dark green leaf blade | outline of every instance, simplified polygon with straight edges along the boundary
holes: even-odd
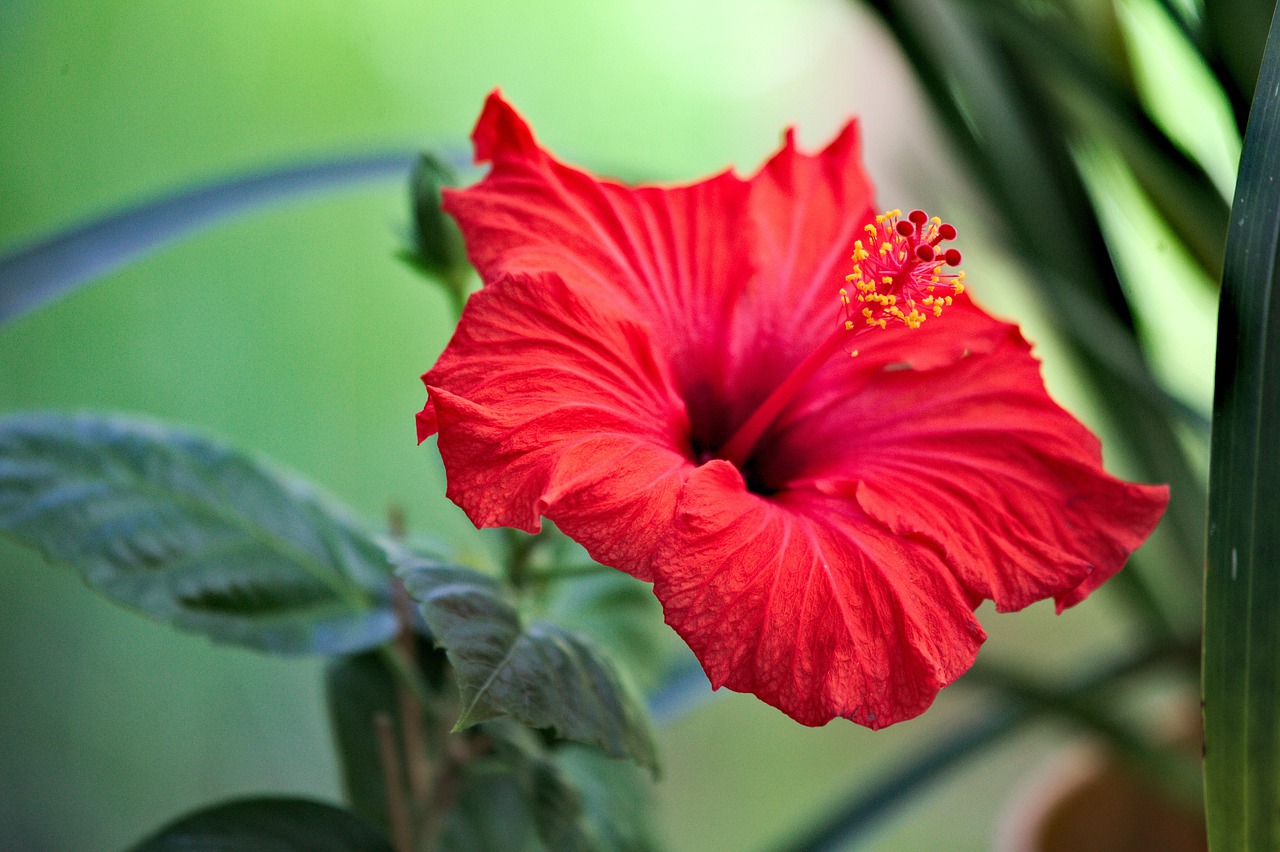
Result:
[[[468,569],[415,560],[403,566],[400,573],[410,594],[420,605],[425,620],[440,647],[445,649],[457,675],[463,706],[458,729],[507,714],[531,727],[553,729],[560,737],[598,746],[613,757],[629,757],[656,771],[656,750],[645,708],[608,658],[587,638],[547,622],[522,623],[517,611],[503,598],[500,586],[493,580]]]
[[[1280,617],[1280,489],[1280,445],[1274,437],[1280,404],[1280,14],[1273,21],[1243,149],[1225,263],[1219,324],[1210,484],[1203,669],[1206,805],[1211,850],[1280,849]]]
[[[205,438],[157,423],[109,415],[24,414],[0,419],[0,532],[78,569],[88,584],[116,602],[214,640],[277,653],[348,653],[380,644],[394,635],[398,625],[386,599],[391,569],[385,549],[373,537],[302,482]]]
[[[131,852],[302,852],[392,852],[392,846],[380,833],[353,814],[331,805],[302,799],[282,797],[238,800],[203,809],[174,821],[134,847]]]

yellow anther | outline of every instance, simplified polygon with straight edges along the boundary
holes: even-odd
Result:
[[[925,221],[911,220],[912,229],[901,226],[902,210],[892,209],[875,216],[874,223],[864,225],[865,237],[854,241],[852,253],[853,269],[844,279],[854,284],[861,314],[865,325],[885,329],[892,322],[899,322],[911,329],[918,329],[931,314],[937,318],[963,291],[964,272],[958,270],[942,270],[948,254],[922,250],[921,246],[934,247],[941,241],[944,226],[940,218],[932,217]],[[840,291],[845,329],[852,330],[855,324],[850,309],[852,289]],[[948,225],[947,240],[954,238]]]
[[[859,353],[859,351],[854,349],[851,353],[851,357],[857,357]]]

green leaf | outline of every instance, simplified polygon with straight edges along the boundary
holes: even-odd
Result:
[[[1211,850],[1280,849],[1280,617],[1280,488],[1280,443],[1276,439],[1276,416],[1280,409],[1280,18],[1274,19],[1244,143],[1228,242],[1220,307],[1211,465],[1203,662],[1206,806]]]
[[[1118,78],[1105,48],[1094,47],[1080,33],[1055,16],[1030,14],[1022,4],[1006,0],[968,0],[969,5],[1005,48],[1016,54],[1021,67],[1036,75],[1042,95],[1059,102],[1075,116],[1071,123],[1107,139],[1122,153],[1138,181],[1163,218],[1211,280],[1216,279],[1221,266],[1228,206],[1202,167],[1177,148],[1147,114],[1131,80]]]
[[[131,852],[302,852],[393,852],[390,843],[377,831],[354,814],[327,804],[295,798],[260,798],[238,800],[207,808],[185,816],[166,826],[134,847]]]
[[[298,196],[405,176],[415,160],[411,152],[387,152],[284,165],[253,173],[231,176],[182,190],[85,222],[0,257],[0,324],[40,306],[161,247],[208,226]]]
[[[464,774],[458,800],[441,832],[439,848],[455,852],[540,852],[544,849],[518,780],[508,767],[493,759],[482,759],[469,766]]]
[[[460,316],[469,291],[471,268],[459,226],[442,209],[442,189],[458,185],[457,176],[446,162],[426,151],[419,158],[410,182],[410,194],[414,218],[413,249],[397,253],[400,259],[442,286],[449,297],[456,316]]]
[[[556,852],[649,852],[661,847],[654,837],[652,825],[653,800],[651,787],[641,770],[631,762],[606,757],[598,749],[573,743],[560,743],[549,750],[533,732],[506,718],[487,722],[474,729],[491,744],[490,754],[466,766],[461,796],[442,837],[442,848],[453,850],[552,850]]]
[[[451,748],[439,735],[446,705],[456,711],[456,695],[443,652],[432,649],[425,639],[418,648],[425,680],[442,701],[424,708],[422,722],[428,738],[426,756],[431,766],[450,774],[432,777],[433,794],[432,807],[442,808],[441,847],[452,850],[531,850],[552,849],[590,849],[578,795],[546,754],[546,749],[534,733],[509,719],[496,719],[450,737],[455,751],[476,750],[475,739],[484,743],[481,756],[457,763],[442,758]],[[325,682],[343,769],[344,784],[353,810],[372,825],[387,830],[387,805],[383,771],[374,727],[376,715],[392,717],[397,731],[404,731],[395,675],[379,652],[367,652],[330,662]],[[456,789],[452,797],[443,788]],[[406,800],[413,794],[405,787]]]
[[[547,614],[550,619],[566,627],[587,634],[597,641],[643,691],[648,692],[659,684],[670,649],[669,639],[674,634],[664,625],[661,608],[649,585],[617,570],[603,568],[600,572],[557,579],[550,595]]]
[[[414,559],[400,569],[408,592],[421,606],[422,614],[438,645],[446,650],[457,675],[464,708],[457,729],[507,714],[531,727],[551,729],[564,738],[598,746],[613,757],[629,757],[656,772],[655,745],[645,709],[615,667],[590,639],[545,621],[523,625],[516,609],[503,598],[500,584],[473,571]]]
[[[388,813],[386,789],[375,729],[375,717],[384,715],[393,720],[396,731],[403,731],[403,724],[397,679],[382,653],[376,650],[330,660],[325,672],[326,696],[342,771],[344,789],[350,808],[370,823],[384,829],[388,829]],[[444,654],[434,649],[428,639],[418,641],[417,655],[424,682],[442,698],[440,704],[445,703],[444,691],[453,692],[452,684],[447,684],[447,664]],[[428,733],[440,727],[439,703],[422,708],[415,700],[423,715],[422,728]],[[427,743],[439,752],[441,743]]]
[[[456,850],[639,850],[655,848],[650,824],[651,792],[642,772],[633,763],[605,757],[597,748],[568,743],[549,751],[540,736],[509,718],[490,720],[451,737],[453,748],[438,736],[449,707],[456,709],[456,698],[443,652],[432,650],[424,638],[417,648],[425,682],[441,701],[424,709],[423,726],[428,733],[427,752],[431,765],[448,769],[452,777],[435,776],[433,806],[448,810],[439,819],[441,848]],[[326,685],[348,798],[354,811],[372,825],[387,830],[386,794],[374,725],[377,714],[394,718],[396,730],[403,730],[396,680],[383,655],[373,651],[332,661],[327,670]],[[454,763],[441,757],[448,751],[482,753],[474,759]],[[457,795],[440,792],[451,785]]]
[[[631,763],[606,757],[599,750],[570,743],[557,746],[553,757],[569,783],[580,792],[583,813],[597,849],[625,852],[643,852],[663,848],[656,836],[653,821],[655,804],[652,784],[640,769]]]
[[[492,741],[494,757],[509,770],[541,840],[547,849],[557,852],[592,852],[603,847],[593,838],[590,827],[585,820],[581,795],[547,753],[545,748],[532,731],[518,726],[507,718],[486,723],[482,731]],[[595,779],[587,779],[588,783],[594,783]]]
[[[419,158],[412,175],[410,184],[414,223],[414,246],[417,258],[424,268],[445,276],[455,268],[470,268],[460,229],[454,221],[441,210],[443,189],[457,186],[459,181],[453,170],[443,160],[425,151]]]
[[[1204,30],[1221,65],[1219,72],[1232,86],[1234,99],[1247,104],[1260,89],[1255,89],[1255,82],[1261,79],[1259,71],[1268,30],[1276,4],[1271,0],[1209,0],[1203,4]]]
[[[76,567],[89,585],[116,602],[214,640],[277,653],[343,654],[380,644],[396,634],[397,622],[386,599],[391,569],[385,550],[371,535],[297,479],[198,435],[155,423],[111,415],[24,414],[0,419],[0,530],[54,560]]]

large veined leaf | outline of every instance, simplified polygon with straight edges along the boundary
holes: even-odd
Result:
[[[0,419],[0,531],[43,552],[51,560],[75,566],[89,585],[116,602],[215,640],[278,653],[346,653],[380,644],[394,635],[398,625],[385,597],[391,571],[386,552],[375,538],[297,479],[208,439],[168,426],[116,415],[21,414]]]
[[[134,847],[130,852],[294,852],[393,852],[390,843],[378,832],[355,815],[328,804],[295,798],[262,798],[233,801],[201,810],[183,817],[166,826]]]
[[[504,598],[499,584],[475,571],[413,559],[399,571],[409,593],[420,604],[423,617],[440,647],[445,649],[457,675],[463,706],[458,729],[507,714],[531,727],[552,729],[563,738],[598,746],[613,757],[629,757],[656,770],[655,744],[644,706],[609,659],[589,638],[542,620],[524,625],[517,610]]]
[[[1203,671],[1206,807],[1212,850],[1280,850],[1280,596],[1280,443],[1276,438],[1280,399],[1280,18],[1273,21],[1244,144],[1228,242],[1219,319],[1210,488]]]

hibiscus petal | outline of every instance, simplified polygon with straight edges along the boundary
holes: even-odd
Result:
[[[793,131],[787,131],[783,146],[750,181],[750,202],[755,238],[753,252],[758,273],[736,317],[761,326],[762,319],[785,334],[810,339],[816,334],[825,336],[823,317],[835,318],[838,311],[838,293],[850,268],[855,239],[866,238],[861,229],[875,218],[874,189],[862,165],[857,122],[850,122],[824,150],[810,157],[797,151]]]
[[[477,526],[510,526],[533,532],[545,515],[586,548],[595,559],[647,580],[656,539],[669,524],[683,477],[691,467],[687,450],[688,420],[664,362],[655,358],[648,328],[616,312],[610,303],[582,298],[555,275],[508,277],[470,297],[455,335],[435,367],[423,377],[430,399],[419,423],[439,425],[439,446],[448,478],[448,495]]]
[[[486,282],[513,271],[556,271],[575,289],[622,301],[650,322],[669,360],[703,446],[716,446],[827,333],[839,316],[838,294],[855,240],[874,213],[871,183],[862,166],[856,124],[850,123],[825,150],[813,156],[798,152],[791,132],[781,150],[753,177],[745,181],[728,171],[685,187],[626,187],[561,164],[539,146],[527,124],[496,92],[490,96],[474,132],[477,161],[493,163],[490,173],[474,187],[446,193],[445,208],[460,222],[471,258]]]
[[[850,267],[855,240],[866,237],[861,230],[875,215],[873,188],[861,162],[859,137],[856,122],[850,122],[829,145],[813,156],[797,151],[794,132],[788,131],[783,146],[749,182],[755,276],[743,292],[735,310],[727,357],[731,368],[717,402],[723,425],[709,443],[719,443],[758,406],[780,382],[843,321],[838,294]]]
[[[456,218],[464,234],[470,258],[487,283],[511,272],[554,271],[579,292],[615,299],[649,321],[686,385],[696,379],[683,372],[685,364],[704,365],[722,360],[724,330],[738,291],[751,278],[746,184],[729,171],[685,188],[629,187],[599,179],[558,162],[538,146],[523,119],[496,92],[489,97],[473,134],[477,160],[492,162],[491,172],[475,186],[445,194],[444,209]]]
[[[876,729],[920,714],[933,702],[937,692],[970,667],[985,636],[958,584],[929,545],[893,534],[864,516],[851,502],[803,492],[767,499],[748,493],[735,467],[716,460],[691,473],[681,498],[679,514],[655,564],[655,593],[663,604],[666,619],[697,654],[714,686],[752,693],[804,724],[817,726],[841,716]]]
[[[899,534],[926,538],[935,544],[971,595],[992,599],[1001,611],[1015,610],[1052,595],[1060,609],[1080,601],[1121,568],[1130,553],[1150,534],[1168,502],[1167,487],[1126,484],[1103,471],[1099,440],[1047,395],[1030,348],[1015,327],[987,317],[983,335],[976,307],[925,325],[942,332],[950,320],[962,318],[974,330],[960,339],[984,340],[981,346],[941,369],[885,369],[882,365],[896,349],[901,363],[913,362],[914,333],[905,329],[886,339],[876,360],[849,359],[808,387],[769,452],[774,457],[804,460],[789,471],[788,488],[810,488],[854,499],[871,516]]]

